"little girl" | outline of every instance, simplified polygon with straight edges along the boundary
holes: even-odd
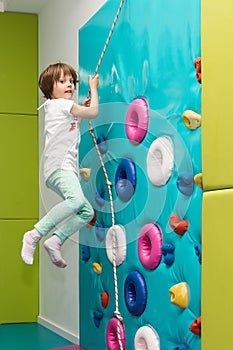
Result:
[[[97,74],[93,77],[89,76],[89,83],[91,98],[86,98],[80,106],[71,99],[78,83],[76,71],[70,65],[62,63],[57,63],[50,66],[41,73],[39,80],[39,86],[47,100],[44,104],[45,114],[45,145],[43,157],[43,167],[46,186],[54,191],[62,197],[63,201],[58,204],[54,207],[35,225],[33,229],[24,234],[21,255],[23,261],[27,264],[33,264],[33,256],[37,245],[41,238],[46,235],[52,230],[55,229],[52,236],[44,242],[44,246],[48,253],[53,263],[60,268],[68,266],[62,257],[60,249],[65,240],[86,224],[93,218],[94,212],[90,204],[85,197],[80,185],[78,171],[78,146],[80,142],[80,123],[83,118],[96,118],[98,114],[98,94],[99,78]],[[56,226],[63,221],[65,220],[61,227]]]

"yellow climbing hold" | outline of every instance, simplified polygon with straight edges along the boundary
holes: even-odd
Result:
[[[198,186],[202,189],[203,189],[203,188],[202,173],[198,173],[200,174],[196,174],[194,177],[194,181],[197,185]]]
[[[102,265],[100,263],[96,262],[95,261],[92,265],[93,269],[95,273],[100,274],[102,273]]]
[[[183,112],[182,118],[184,123],[186,127],[192,130],[194,130],[198,128],[201,124],[201,115],[191,110],[187,110]]]
[[[186,282],[182,282],[172,286],[169,290],[169,291],[171,298],[171,302],[181,308],[185,308],[188,306],[189,298],[189,288],[187,283]]]
[[[79,172],[81,176],[82,176],[85,181],[88,181],[90,178],[91,169],[89,168],[81,168]]]

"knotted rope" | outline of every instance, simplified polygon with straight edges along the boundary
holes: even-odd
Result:
[[[113,263],[112,261],[113,267],[114,286],[115,296],[115,309],[114,314],[118,321],[117,334],[120,350],[124,350],[121,337],[120,330],[120,326],[123,319],[119,310],[119,301],[118,284],[116,260],[116,238],[115,221],[114,202],[113,204],[112,187],[111,189],[112,184],[109,180],[107,172],[98,146],[91,120],[89,120],[89,132],[93,140],[103,171],[106,180],[106,184],[108,188],[108,192],[109,196],[111,212],[111,218],[113,233]],[[118,19],[125,0],[121,0],[120,4],[119,6],[108,36],[101,54],[95,70],[93,76],[97,74],[108,46]],[[90,90],[88,95],[90,98]]]

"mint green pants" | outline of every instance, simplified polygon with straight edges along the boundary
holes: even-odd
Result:
[[[52,208],[35,226],[36,230],[43,236],[47,235],[52,230],[54,230],[53,234],[55,234],[61,239],[62,243],[69,237],[76,232],[93,218],[94,212],[92,207],[84,195],[80,183],[78,176],[74,172],[66,170],[59,169],[51,174],[46,183],[47,187],[57,193],[64,200]],[[58,225],[65,220],[59,228]]]

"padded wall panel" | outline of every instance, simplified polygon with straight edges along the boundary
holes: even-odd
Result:
[[[0,81],[2,82],[0,88],[0,113],[34,114],[37,114],[37,78],[38,73],[37,60],[38,56],[37,35],[37,15],[14,13],[8,13],[0,13],[0,40],[1,44],[0,67]]]
[[[103,158],[112,185],[115,213],[115,224],[124,226],[126,238],[126,256],[117,268],[119,300],[119,308],[122,314],[126,340],[126,350],[133,350],[136,333],[141,326],[149,325],[156,330],[159,338],[160,348],[153,342],[151,350],[191,349],[199,350],[201,346],[201,337],[189,328],[201,314],[200,302],[201,284],[201,220],[202,190],[193,182],[193,176],[201,171],[201,127],[191,131],[183,122],[182,117],[184,110],[191,109],[200,114],[201,98],[201,84],[197,81],[194,60],[200,56],[200,1],[154,1],[128,0],[125,4],[99,70],[100,78],[100,108],[98,118],[93,121],[95,135],[99,140]],[[80,345],[89,350],[119,349],[118,345],[112,347],[107,344],[109,320],[114,316],[115,305],[114,284],[112,264],[107,255],[107,243],[108,231],[112,223],[106,182],[95,150],[88,131],[88,123],[83,121],[80,154],[80,165],[91,169],[91,176],[88,182],[83,181],[82,185],[87,196],[97,213],[97,220],[94,227],[82,229],[79,237],[80,249]],[[92,74],[100,55],[119,4],[118,0],[109,0],[102,8],[80,31],[80,60],[82,83],[80,87],[80,101],[88,93],[87,75]],[[171,245],[175,248],[169,255],[175,259],[169,266],[165,256],[161,256],[157,266],[150,269],[144,266],[140,259],[141,251],[138,247],[140,231],[146,223],[157,223],[161,231],[162,243]],[[134,100],[142,97],[147,101],[149,122],[144,139],[137,143],[132,143],[127,132],[127,113]],[[166,156],[157,149],[158,163],[164,164],[173,152],[168,139],[174,147],[174,163],[166,180],[160,185],[154,185],[152,179],[158,175],[159,168],[153,169],[149,177],[148,156],[150,147],[156,142],[160,141],[162,136],[166,138]],[[146,296],[145,309],[138,314],[128,308],[127,299],[130,293],[134,297],[134,285],[129,293],[125,295],[126,278],[132,274],[141,277],[140,283],[136,282],[139,305],[143,305]],[[184,296],[189,295],[187,304],[183,308],[172,303],[169,290],[180,283],[185,287]],[[175,214],[189,227],[181,234],[175,232],[169,221],[171,214]],[[132,181],[131,196],[126,199],[119,195],[128,182]],[[107,292],[110,297],[109,304],[104,306],[100,299],[103,292]],[[146,119],[145,109],[139,107],[136,114],[140,121]],[[161,246],[155,248],[153,239],[153,256],[161,253]],[[123,254],[123,244],[117,252],[117,258]],[[200,248],[198,257],[195,250],[196,246]],[[88,41],[92,41],[92,45],[87,47]],[[127,181],[118,181],[121,177]]]
[[[1,258],[0,271],[1,281],[0,304],[0,323],[36,322],[38,313],[38,252],[36,252],[33,266],[27,266],[22,262],[20,254],[22,243],[22,239],[24,232],[31,228],[35,222],[34,220],[0,220],[0,254]]]
[[[0,191],[1,195],[0,208],[0,219],[5,218],[38,218],[38,155],[37,116],[32,116],[4,115],[0,114],[0,156],[2,167],[0,174]]]
[[[233,125],[233,121],[232,117],[233,113],[232,97],[233,73],[232,69],[233,55],[232,39],[233,33],[232,13],[233,9],[233,3],[228,0],[224,0],[220,2],[207,1],[202,1],[202,48],[203,96],[202,113],[203,147],[203,180],[205,190],[228,188],[233,187],[233,165],[231,159],[233,152],[232,131]]]
[[[203,264],[202,293],[202,317],[203,315],[202,330],[203,337],[202,342],[202,350],[216,349],[220,348],[227,349],[233,348],[232,327],[232,316],[233,312],[232,295],[233,284],[232,275],[232,268],[233,224],[232,219],[233,197],[233,189],[221,190],[206,192],[203,196]]]

